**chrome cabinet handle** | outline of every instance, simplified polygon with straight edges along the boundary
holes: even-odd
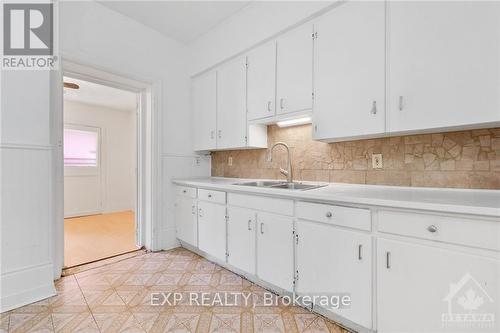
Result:
[[[252,220],[250,218],[248,221],[247,228],[250,232],[252,230],[251,225]]]
[[[377,115],[377,106],[376,101],[373,101],[372,105],[371,114],[375,115],[376,113]]]
[[[260,233],[263,234],[264,234],[264,230],[263,229],[264,223],[260,223]]]
[[[328,211],[330,212],[327,212],[325,216],[328,218],[331,218],[333,216],[332,212]]]
[[[399,96],[399,111],[403,111],[403,106],[404,108],[403,101],[403,96]]]
[[[427,230],[432,233],[434,233],[438,231],[438,230],[437,226],[433,225],[431,225],[427,227]]]
[[[391,256],[390,258],[391,254],[390,252],[386,252],[386,268],[389,269],[391,268],[391,260],[390,262]]]
[[[269,101],[268,100],[267,107],[268,112],[271,112],[271,103],[273,102]]]
[[[362,260],[362,244],[359,244],[358,247],[358,260]]]
[[[280,101],[280,109],[283,110],[284,108],[284,98],[281,98]]]
[[[199,208],[198,211],[198,215],[199,217],[203,217],[203,212],[201,208]]]

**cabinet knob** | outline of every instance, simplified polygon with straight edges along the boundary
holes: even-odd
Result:
[[[324,215],[328,218],[331,218],[333,216],[332,212],[328,212]]]
[[[208,198],[212,198],[212,194],[208,194]]]
[[[433,225],[431,225],[427,227],[427,230],[432,233],[434,233],[438,231],[438,230],[437,226]]]

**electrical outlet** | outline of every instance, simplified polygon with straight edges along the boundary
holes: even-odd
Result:
[[[375,169],[382,169],[383,167],[383,159],[382,154],[372,154],[372,168]]]
[[[232,166],[233,164],[233,160],[232,156],[229,156],[228,159],[228,166]]]

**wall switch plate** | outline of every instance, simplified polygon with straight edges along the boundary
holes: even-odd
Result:
[[[232,156],[229,156],[228,159],[228,166],[232,166],[233,164],[233,160]]]
[[[383,167],[383,159],[382,154],[372,154],[372,168],[375,169],[382,169]]]

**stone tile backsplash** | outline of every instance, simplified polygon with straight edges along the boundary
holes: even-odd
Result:
[[[283,128],[268,126],[268,138],[269,146],[278,141],[285,141],[292,149],[292,163],[295,180],[300,180],[406,186],[464,188],[489,189],[500,189],[500,128],[472,130],[465,131],[392,137],[341,142],[328,144],[311,140],[311,125]],[[279,166],[286,167],[286,155],[283,147],[276,147],[273,162],[267,162],[266,157],[269,150],[264,149],[212,152],[212,176],[251,178],[285,179],[279,172]],[[383,169],[372,169],[372,154],[383,153]],[[228,164],[229,157],[232,157],[232,166]]]

